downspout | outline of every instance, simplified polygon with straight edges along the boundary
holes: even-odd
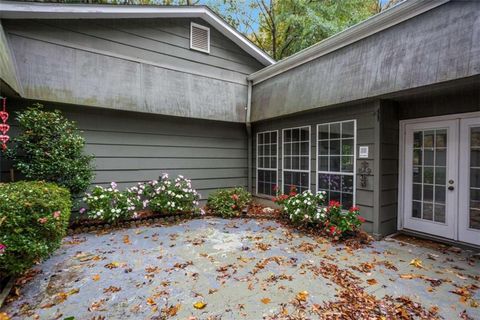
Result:
[[[249,80],[247,80],[248,85],[247,94],[246,118],[247,144],[247,187],[249,192],[252,192],[252,180],[253,166],[252,159],[253,143],[251,123],[251,106],[252,86],[252,82]]]

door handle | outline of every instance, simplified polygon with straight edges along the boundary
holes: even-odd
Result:
[[[454,190],[454,186],[448,186],[448,190],[453,191]]]

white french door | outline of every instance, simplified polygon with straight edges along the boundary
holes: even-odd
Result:
[[[460,145],[459,178],[461,183],[459,186],[459,209],[460,213],[459,218],[459,240],[465,242],[480,245],[480,117],[470,118],[460,120]]]
[[[446,120],[433,122],[406,124],[405,129],[405,179],[404,226],[409,229],[453,239],[455,235],[455,217],[457,213],[457,192],[456,187],[458,163],[456,159],[458,155],[458,133],[456,120]]]
[[[432,118],[425,121],[418,119],[402,123],[403,137],[403,149],[401,189],[401,203],[400,207],[403,212],[403,224],[404,228],[477,245],[480,245],[480,116],[477,114],[468,116],[457,116]]]

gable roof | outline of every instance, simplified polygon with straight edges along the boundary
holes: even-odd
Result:
[[[200,18],[207,22],[213,27],[236,44],[262,64],[268,66],[276,63],[273,59],[206,6],[157,6],[135,5],[112,5],[68,4],[28,2],[4,1],[0,1],[0,19],[109,19],[132,18]]]
[[[389,28],[444,4],[451,0],[406,0],[349,28],[298,52],[272,65],[258,71],[248,76],[248,80],[252,81],[254,85],[257,84],[282,73],[328,54]]]

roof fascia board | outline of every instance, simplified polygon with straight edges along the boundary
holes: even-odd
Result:
[[[408,0],[355,25],[337,34],[280,61],[275,64],[258,71],[248,76],[248,80],[256,84],[260,83],[268,79],[335,51],[347,46],[381,31],[433,9],[450,1],[451,0]]]
[[[20,2],[0,1],[0,19],[91,19],[134,18],[201,18],[210,24],[216,29],[243,49],[264,65],[268,66],[276,62],[275,61],[226,22],[207,7],[203,6],[132,6],[98,5],[58,4],[53,4],[26,2]]]

